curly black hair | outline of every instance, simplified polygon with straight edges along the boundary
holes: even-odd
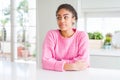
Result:
[[[65,9],[71,12],[75,18],[76,22],[78,18],[78,17],[77,13],[73,6],[72,6],[69,4],[62,4],[57,8],[56,15],[57,17],[57,13],[58,13],[60,9]]]

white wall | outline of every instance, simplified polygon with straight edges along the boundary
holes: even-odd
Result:
[[[84,12],[97,11],[118,11],[119,10],[120,12],[120,0],[82,0],[82,9]]]
[[[82,0],[82,8],[116,8],[120,7],[120,0]]]
[[[47,31],[52,29],[56,29],[57,28],[56,19],[56,18],[55,14],[58,6],[63,3],[68,3],[72,5],[73,5],[73,6],[77,11],[78,5],[78,0],[37,0],[37,52],[38,54],[37,59],[37,63],[39,67],[41,64],[41,56],[42,52],[41,54],[42,50],[42,46],[43,40]]]

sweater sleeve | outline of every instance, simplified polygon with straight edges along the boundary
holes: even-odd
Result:
[[[53,35],[55,35],[50,31],[49,31],[46,36],[43,44],[42,55],[42,68],[44,69],[51,70],[60,71],[64,71],[63,68],[65,62],[64,61],[60,61],[56,60],[54,54],[55,56],[54,52],[55,54],[54,49],[55,43],[55,39]]]
[[[86,62],[88,65],[89,66],[90,66],[89,55],[90,55],[89,52],[89,40],[88,36],[86,32],[81,32],[80,36],[78,37],[81,39],[78,39],[79,41],[78,47],[79,45],[78,49],[78,53],[77,57],[74,58],[74,61],[82,60]]]

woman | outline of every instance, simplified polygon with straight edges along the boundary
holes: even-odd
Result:
[[[86,69],[89,65],[89,59],[88,42],[88,38],[87,33],[83,32],[84,31],[79,31],[75,28],[73,28],[73,26],[77,20],[78,19],[77,14],[74,8],[69,4],[61,4],[58,8],[56,12],[57,22],[59,29],[47,31],[49,32],[47,33],[43,44],[42,59],[42,65],[43,69],[59,71],[77,70],[82,70]]]

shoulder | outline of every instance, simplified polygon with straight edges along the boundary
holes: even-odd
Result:
[[[48,37],[57,37],[59,34],[59,30],[57,29],[55,30],[49,30],[46,35]]]
[[[78,41],[81,43],[80,41],[84,42],[88,42],[89,38],[87,32],[83,31],[77,31],[77,35],[76,36]]]
[[[83,31],[81,31],[77,30],[76,35],[77,33],[77,37],[88,37],[88,36],[87,32]]]
[[[49,34],[57,34],[59,30],[55,29],[57,30],[50,30],[46,33]]]

